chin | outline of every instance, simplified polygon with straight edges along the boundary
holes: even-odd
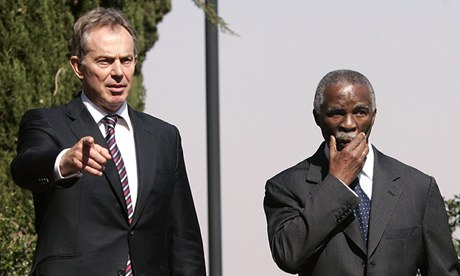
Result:
[[[108,102],[109,105],[115,106],[120,105],[124,102],[126,101],[127,97],[126,95],[115,95],[111,96]]]

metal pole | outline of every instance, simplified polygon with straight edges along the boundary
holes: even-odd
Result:
[[[207,153],[208,175],[208,213],[209,235],[209,276],[222,276],[221,215],[221,202],[220,179],[220,152],[219,107],[219,82],[218,59],[218,31],[216,26],[209,22],[206,17],[205,29],[206,41],[206,97],[207,119]],[[206,4],[211,5],[215,10],[217,15],[217,0],[207,0]]]
[[[221,219],[220,196],[220,156],[219,115],[219,59],[217,26],[210,23],[206,15],[206,106],[207,128],[208,152],[208,208],[209,240],[209,276],[222,276],[222,238]],[[217,0],[207,0],[206,4],[211,5],[215,10],[217,15]]]

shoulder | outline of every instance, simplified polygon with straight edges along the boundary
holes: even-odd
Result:
[[[53,124],[57,121],[65,119],[64,113],[65,115],[66,105],[60,105],[60,106],[49,108],[40,108],[30,109],[24,112],[21,119],[21,125],[37,122],[40,126],[42,124],[39,122],[49,122],[49,124]]]
[[[281,183],[293,178],[297,178],[304,177],[309,168],[310,164],[307,159],[304,160],[298,163],[283,170],[272,177],[268,180],[280,183]]]
[[[132,109],[131,107],[129,111],[131,117],[134,117],[141,120],[146,123],[151,124],[162,127],[169,128],[175,128],[175,126],[161,119],[144,112]]]
[[[394,171],[402,175],[406,175],[408,174],[414,176],[418,176],[423,178],[432,177],[427,174],[414,167],[403,162],[393,157],[391,157],[381,152],[377,149],[374,146],[375,158],[375,167],[379,166],[385,169]]]
[[[26,119],[32,119],[36,117],[44,117],[52,119],[57,119],[62,118],[62,115],[67,114],[71,117],[74,117],[81,112],[85,108],[78,94],[71,100],[67,103],[58,105],[53,107],[38,108],[30,109],[25,112],[23,116],[23,120]]]
[[[400,161],[395,158],[388,156],[384,154],[379,151],[374,147],[375,151],[374,176],[378,173],[384,174],[387,178],[400,181],[407,187],[412,187],[414,192],[429,191],[433,186],[437,186],[436,182],[433,176],[427,174],[412,166],[407,164]]]
[[[134,127],[143,127],[146,131],[156,135],[161,135],[174,136],[180,137],[179,131],[176,126],[158,118],[144,112],[138,111],[130,108],[130,117]]]
[[[294,165],[280,172],[268,180],[280,183],[290,182],[296,180],[302,179],[305,181],[308,179],[314,182],[318,182],[327,175],[328,162],[324,154],[324,143],[319,146],[319,147],[315,153],[310,157],[306,159],[301,161]]]

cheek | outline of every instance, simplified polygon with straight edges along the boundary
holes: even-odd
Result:
[[[336,136],[337,130],[338,129],[329,124],[324,124],[320,127],[323,136],[327,141],[331,135],[334,136]]]
[[[91,76],[91,80],[93,83],[94,84],[99,84],[103,82],[104,80],[105,79],[101,76],[97,74],[95,74]]]
[[[91,78],[92,81],[97,82],[104,82],[110,75],[110,70],[108,69],[97,68],[93,68],[87,74],[89,78]]]
[[[372,126],[372,119],[367,119],[369,120],[366,120],[360,123],[360,130],[363,131],[368,131]]]
[[[338,127],[340,123],[337,121],[330,118],[325,120],[324,121],[322,127],[322,128],[331,132],[335,132],[335,131]]]
[[[131,69],[126,69],[125,74],[126,79],[131,80],[133,77],[135,71],[134,68],[129,68]]]

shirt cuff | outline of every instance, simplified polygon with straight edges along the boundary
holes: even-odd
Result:
[[[353,189],[352,189],[342,181],[343,180],[337,179],[346,187],[357,197],[359,197]]]
[[[54,177],[55,181],[64,180],[76,177],[79,178],[83,175],[82,174],[81,172],[69,174],[70,175],[62,176],[62,175],[60,171],[60,166],[59,166],[62,156],[71,148],[67,148],[67,149],[62,150],[56,158],[56,160],[54,166]]]

